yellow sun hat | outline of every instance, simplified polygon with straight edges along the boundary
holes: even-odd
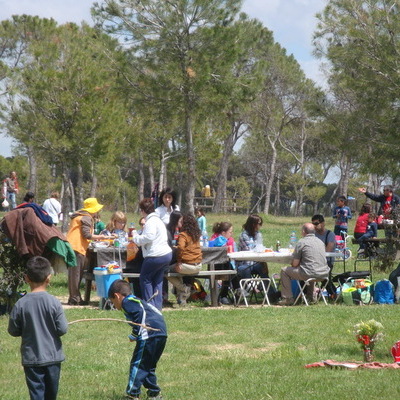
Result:
[[[94,214],[101,210],[103,207],[103,205],[99,204],[96,198],[89,198],[84,200],[84,206],[82,210],[86,211],[89,213]]]

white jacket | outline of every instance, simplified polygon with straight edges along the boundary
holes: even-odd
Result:
[[[158,257],[166,255],[172,252],[172,250],[168,244],[168,237],[166,227],[165,225],[156,213],[152,213],[147,216],[144,228],[142,234],[134,236],[133,240],[138,246],[142,246],[143,257]]]

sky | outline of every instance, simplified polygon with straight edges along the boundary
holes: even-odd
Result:
[[[288,54],[293,54],[307,76],[317,82],[320,86],[324,86],[324,78],[319,69],[320,62],[312,57],[312,35],[317,23],[315,14],[322,11],[328,0],[243,0],[242,10],[252,18],[260,20],[264,26],[273,32],[275,41],[279,43],[286,49]],[[0,20],[7,19],[16,14],[26,14],[55,19],[58,23],[73,22],[79,23],[83,21],[91,22],[90,9],[94,2],[93,0],[0,0]],[[0,154],[7,157],[11,155],[11,140],[0,135],[1,139]]]

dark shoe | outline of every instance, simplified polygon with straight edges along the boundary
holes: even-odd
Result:
[[[294,304],[294,299],[292,298],[282,298],[277,304],[281,306],[290,306]]]
[[[127,400],[129,399],[130,400],[139,400],[139,397],[137,396],[135,396],[127,394],[126,397]]]
[[[226,297],[221,297],[220,302],[223,305],[231,305],[231,304],[230,300]]]

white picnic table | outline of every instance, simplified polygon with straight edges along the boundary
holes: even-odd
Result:
[[[288,249],[284,249],[278,252],[274,251],[265,251],[261,252],[249,251],[244,251],[234,252],[228,253],[228,257],[232,260],[239,261],[253,261],[277,263],[286,264],[290,264],[293,259],[292,251]],[[326,252],[326,257],[342,257],[341,253],[333,252]]]

